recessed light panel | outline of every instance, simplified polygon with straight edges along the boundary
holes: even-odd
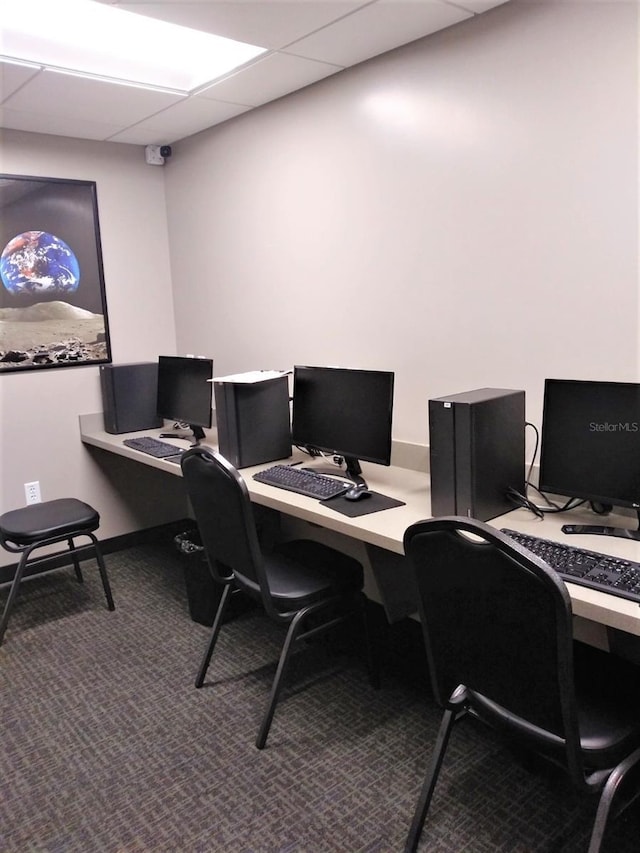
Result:
[[[265,48],[247,44],[86,0],[4,0],[2,15],[2,58],[32,62],[42,66],[125,82],[186,93],[216,79],[265,52]]]

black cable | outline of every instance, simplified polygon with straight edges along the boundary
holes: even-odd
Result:
[[[534,503],[526,496],[522,494],[515,489],[509,488],[506,493],[507,498],[516,506],[527,509],[534,513],[538,518],[543,518],[545,514],[565,512],[576,508],[587,502],[583,500],[575,498],[570,498],[561,506],[554,503],[533,484],[528,483],[527,485],[533,487],[550,505],[541,507]]]
[[[538,517],[542,519],[544,515],[543,511],[538,507],[524,495],[519,492],[515,489],[511,487],[507,489],[506,496],[509,501],[514,504],[514,506],[527,509],[533,513]]]
[[[538,452],[539,442],[539,432],[537,428],[534,424],[529,422],[525,422],[525,430],[527,426],[532,428],[534,432],[535,436],[535,443],[530,465],[526,478],[525,483],[525,497],[526,495],[527,486],[530,485],[531,480],[531,476],[535,461]]]
[[[525,481],[525,491],[523,495],[511,487],[507,492],[507,497],[515,506],[527,509],[542,519],[546,514],[566,512],[584,504],[585,500],[570,497],[561,507],[554,502],[531,481],[532,472],[539,448],[540,438],[538,429],[533,423],[525,422],[525,427],[531,427],[535,435],[535,444],[531,460]],[[529,488],[533,488],[543,499],[547,505],[541,507],[531,501],[527,494]]]
[[[320,451],[314,448],[307,446],[295,445],[295,447],[303,453],[313,458],[318,457],[322,455]]]

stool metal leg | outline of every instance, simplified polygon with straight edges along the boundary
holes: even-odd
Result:
[[[90,533],[89,536],[93,543],[96,562],[97,562],[109,610],[114,612],[115,606],[111,589],[101,548],[95,535]]]
[[[75,545],[73,539],[68,539],[67,541],[68,545],[72,558],[75,571],[76,577],[79,583],[84,583],[82,572],[78,558],[75,552]]]
[[[29,555],[35,546],[31,546],[25,550],[22,554],[15,573],[14,577],[0,622],[0,645],[2,644],[4,636],[6,630],[10,615],[27,562]]]

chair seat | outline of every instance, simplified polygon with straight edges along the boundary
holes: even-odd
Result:
[[[578,726],[580,737],[580,747],[586,771],[605,770],[616,766],[623,758],[640,745],[640,731],[638,727],[638,714],[640,706],[636,703],[631,705],[615,701],[620,698],[618,692],[603,692],[596,680],[586,684],[576,684]],[[511,738],[520,739],[552,760],[561,762],[566,750],[565,742],[559,736],[509,712],[504,708],[481,694],[467,690],[468,704],[484,722],[497,729],[505,731]]]
[[[96,530],[99,525],[99,514],[94,508],[80,500],[73,498],[62,498],[27,506],[16,510],[9,511],[0,516],[0,532],[3,538],[20,546],[27,546],[40,541],[56,537],[64,537],[75,532]]]
[[[264,564],[271,596],[279,609],[302,609],[331,594],[342,595],[350,591],[357,592],[363,586],[363,569],[358,561],[323,544],[310,540],[295,540],[279,546],[276,550],[264,555]],[[236,577],[242,586],[248,588],[255,596],[260,596],[259,586],[236,572]]]
[[[610,653],[576,642],[574,646],[574,659],[575,679],[581,747],[586,767],[593,769],[602,769],[615,766],[640,743],[640,731],[638,727],[638,716],[640,712],[640,680],[637,666]]]
[[[590,772],[613,767],[640,744],[640,730],[637,723],[640,710],[640,679],[637,666],[609,653],[576,641],[574,645],[574,678],[580,747],[586,770]],[[507,729],[512,736],[520,736],[552,759],[561,760],[565,750],[564,741],[547,729],[540,728],[530,721],[509,713],[506,709],[479,693],[468,691],[470,703],[480,717],[497,729]]]

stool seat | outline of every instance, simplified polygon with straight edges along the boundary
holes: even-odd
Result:
[[[30,572],[39,565],[43,571],[62,567],[58,559],[64,555],[67,559],[62,565],[72,561],[78,582],[84,582],[78,556],[90,552],[96,559],[109,611],[115,609],[109,581],[100,546],[94,532],[99,527],[100,515],[91,505],[75,498],[62,498],[30,505],[3,513],[0,517],[0,543],[5,550],[21,555],[19,560],[0,622],[0,645],[3,639],[20,583],[28,566]],[[42,556],[32,558],[33,552],[46,546],[59,545],[66,540],[66,550],[49,551]],[[76,547],[74,540],[77,536],[90,539],[89,543]]]
[[[4,538],[17,545],[23,546],[54,537],[63,537],[81,531],[92,531],[98,529],[100,518],[98,512],[88,504],[75,498],[63,498],[35,504],[0,514],[0,531]]]

